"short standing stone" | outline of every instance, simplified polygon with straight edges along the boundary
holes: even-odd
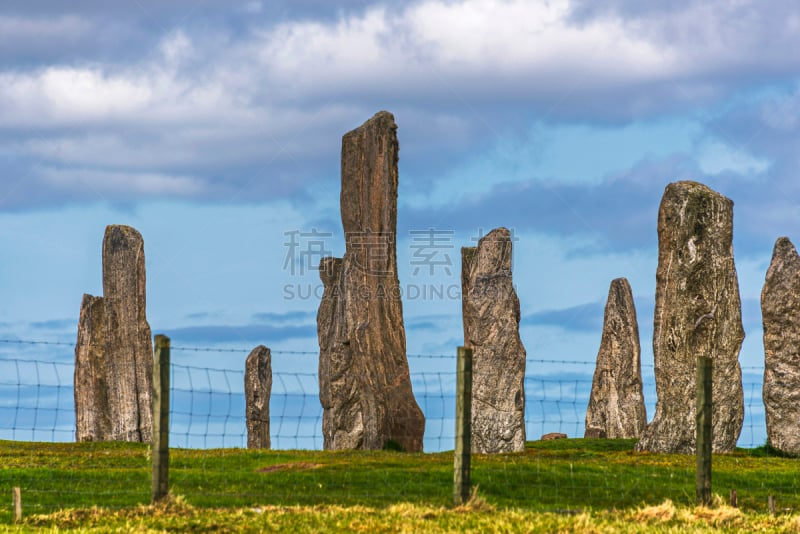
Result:
[[[272,382],[271,355],[270,349],[261,345],[252,350],[246,360],[244,381],[246,409],[247,443],[248,448],[257,449],[269,449],[271,445],[270,436],[270,414],[269,410]]]
[[[520,309],[512,278],[512,245],[509,229],[499,228],[490,232],[479,241],[477,248],[462,248],[462,304],[465,346],[473,350],[472,389],[472,451],[478,453],[495,453],[523,451],[525,444],[525,403],[524,384],[526,352],[519,335]]]
[[[642,387],[639,332],[632,292],[629,282],[624,278],[612,280],[605,309],[603,330],[586,418],[586,428],[585,437],[600,437],[598,430],[602,430],[603,437],[614,438],[639,438],[646,425],[646,412]]]
[[[733,255],[733,201],[696,182],[677,182],[667,186],[660,206],[658,224],[659,246],[653,343],[657,400],[655,416],[637,445],[637,450],[679,453],[694,453],[696,446],[696,362],[699,355],[713,359],[713,431],[712,447],[715,452],[729,452],[734,449],[742,426],[744,409],[741,373],[738,357],[744,336],[738,282]]]
[[[105,346],[104,325],[104,305],[103,298],[85,294],[82,300],[75,353],[74,386],[74,396],[76,412],[76,441],[103,441],[109,439],[111,426],[107,394],[106,363],[104,353]]]
[[[342,141],[341,180],[341,214],[347,249],[342,259],[323,258],[319,272],[326,289],[318,313],[320,401],[323,407],[323,436],[325,449],[377,449],[397,447],[407,451],[421,451],[423,447],[424,416],[414,398],[407,359],[400,286],[397,271],[396,240],[398,174],[398,144],[394,117],[386,111],[378,113],[360,127],[344,135]]]
[[[765,366],[763,388],[763,398],[766,415],[767,439],[771,446],[789,454],[800,455],[800,257],[789,238],[783,237],[777,240],[761,296],[765,354]]]
[[[317,316],[318,337],[320,349],[320,355],[318,373],[320,383],[319,396],[324,410],[322,424],[324,448],[329,450],[356,449],[362,447],[364,429],[360,399],[361,391],[358,372],[350,372],[355,366],[344,319],[344,300],[340,297],[343,290],[341,274],[343,260],[340,258],[325,257],[320,261],[319,273],[324,289]]]

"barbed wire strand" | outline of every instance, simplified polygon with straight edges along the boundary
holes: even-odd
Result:
[[[250,353],[253,349],[237,348],[205,347],[179,346],[172,346],[170,351],[187,352],[230,353]],[[561,364],[572,365],[595,365],[596,361],[576,360],[565,360],[550,358],[526,358],[527,363]],[[9,344],[68,346],[74,347],[75,343],[60,341],[30,340],[20,340],[0,339],[0,343]],[[416,359],[431,359],[456,360],[456,354],[430,353],[408,353],[406,357]],[[282,349],[269,349],[272,355],[291,355],[318,356],[320,351],[305,351]],[[742,366],[741,370],[763,370],[764,366]],[[642,363],[641,368],[653,368],[654,364]]]

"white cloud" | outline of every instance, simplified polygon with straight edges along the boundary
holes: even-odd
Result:
[[[254,28],[235,39],[215,39],[210,44],[180,28],[163,37],[157,53],[131,65],[54,65],[35,71],[7,71],[0,74],[0,126],[48,125],[89,121],[148,121],[173,123],[234,122],[266,110],[362,102],[367,98],[419,104],[436,101],[452,108],[511,100],[543,114],[570,115],[587,109],[598,115],[627,117],[658,112],[672,105],[690,105],[714,97],[738,75],[759,68],[796,68],[799,59],[783,51],[797,47],[800,35],[789,31],[790,23],[765,29],[766,18],[748,2],[713,5],[713,9],[699,3],[648,19],[626,19],[614,13],[575,22],[570,1],[477,0],[461,3],[429,0],[399,8],[375,7],[330,21],[301,20]]]
[[[306,91],[319,82],[351,84],[357,82],[370,82],[385,76],[390,76],[393,69],[403,68],[402,63],[385,64],[386,60],[394,53],[388,16],[384,7],[367,11],[364,15],[348,17],[332,24],[320,22],[289,22],[259,33],[260,41],[256,43],[255,50],[262,65],[268,69],[270,78],[277,82],[273,89],[280,91],[281,84],[288,83],[294,88],[299,86]],[[324,91],[331,86],[317,86],[316,91]]]
[[[587,88],[663,78],[666,64],[677,60],[671,52],[629,34],[618,20],[602,20],[578,27],[569,21],[569,2],[562,0],[547,2],[478,0],[470,2],[420,2],[398,12],[380,6],[332,23],[310,22],[289,22],[261,33],[260,56],[272,78],[304,91],[331,89],[356,92],[365,85],[395,91],[421,85],[430,90],[431,76],[468,83],[476,89],[516,93],[520,88],[492,84],[493,77],[503,76],[538,95],[563,92],[579,81]],[[459,87],[467,95],[476,91]]]
[[[432,58],[445,68],[449,65],[471,69],[477,67],[492,70],[498,69],[516,72],[521,68],[535,68],[541,71],[561,71],[574,66],[588,67],[592,70],[603,69],[606,76],[613,75],[619,66],[633,74],[653,73],[655,67],[663,63],[662,53],[645,40],[633,38],[625,33],[618,20],[605,20],[574,27],[569,20],[570,3],[565,0],[545,2],[481,0],[467,3],[424,2],[410,9],[405,15],[403,24],[419,46],[432,49]]]
[[[44,71],[38,80],[42,98],[48,103],[55,115],[82,117],[80,116],[96,117],[113,115],[143,109],[151,100],[153,91],[151,85],[140,80],[116,76],[106,76],[95,70],[67,68],[55,68]]]
[[[5,41],[11,42],[15,40],[24,39],[50,40],[63,39],[71,39],[79,37],[92,30],[93,24],[86,19],[71,15],[52,17],[31,18],[5,15],[0,14],[0,42]]]
[[[658,90],[647,88],[656,99],[646,109],[658,109],[660,99],[695,102],[713,96],[732,81],[727,77],[752,71],[797,68],[798,59],[784,52],[797,46],[800,36],[792,30],[792,23],[762,12],[761,4],[750,1],[705,3],[693,2],[688,7],[632,19],[612,12],[577,22],[572,17],[573,1],[532,2],[525,0],[474,0],[466,3],[427,0],[397,11],[379,7],[332,22],[289,22],[261,33],[260,54],[271,77],[302,91],[337,90],[356,93],[364,85],[399,92],[422,86],[434,92],[443,90],[430,80],[450,81],[465,97],[488,91],[500,98],[526,93],[529,101],[546,96],[574,93],[586,97],[599,90],[626,93],[635,85],[666,84]],[[617,101],[620,109],[646,100],[647,92],[636,101]]]
[[[178,30],[160,42],[160,48],[167,64],[174,64],[190,55],[195,50],[190,39],[185,32]]]
[[[245,3],[245,4],[242,8],[243,11],[250,14],[259,14],[263,12],[263,2],[256,0],[250,1]]]
[[[158,109],[126,120],[129,128],[104,126],[54,132],[50,136],[32,135],[29,139],[9,143],[7,151],[31,156],[37,160],[51,161],[70,166],[140,169],[193,167],[203,174],[213,173],[228,175],[232,167],[287,161],[299,161],[311,154],[325,154],[338,149],[338,135],[324,135],[355,112],[347,108],[331,106],[323,110],[255,109],[248,114],[241,111],[209,110],[215,117],[203,117],[198,110],[198,116],[182,121],[180,111],[170,109],[159,115]]]
[[[115,119],[119,117],[144,110],[153,100],[154,88],[149,79],[107,74],[98,68],[59,67],[46,68],[38,72],[21,74],[13,73],[0,74],[0,109],[5,117],[0,120],[0,126],[44,126],[78,122]]]
[[[190,197],[203,193],[206,188],[205,184],[200,180],[189,176],[181,176],[152,173],[140,173],[119,171],[84,169],[65,169],[45,168],[40,170],[40,175],[44,184],[71,192],[79,192],[94,193],[99,200],[104,200],[106,195],[111,195],[113,199],[122,198],[126,195],[131,195],[135,197],[169,195]]]
[[[797,70],[798,56],[784,52],[798,47],[800,35],[789,30],[797,23],[759,9],[753,1],[714,3],[687,2],[675,9],[631,16],[613,10],[576,21],[574,1],[473,0],[467,1],[425,0],[397,7],[382,6],[343,12],[334,20],[293,20],[276,24],[255,17],[243,31],[225,36],[188,26],[171,31],[135,61],[57,64],[0,71],[0,133],[10,133],[18,156],[32,158],[53,168],[130,169],[138,173],[210,176],[225,166],[293,164],[337,152],[339,135],[384,107],[396,112],[402,133],[414,133],[413,143],[460,148],[519,134],[520,126],[577,118],[585,123],[652,118],[691,108],[744,86],[761,84],[755,73]],[[703,155],[706,169],[758,170],[758,161],[729,157],[713,146]],[[88,23],[76,17],[55,19],[51,33],[76,31]],[[794,127],[785,112],[764,109],[774,127]],[[43,20],[29,20],[31,30]],[[0,17],[0,29],[11,22]]]
[[[740,174],[745,176],[762,173],[769,168],[769,162],[761,158],[757,158],[741,149],[737,149],[727,144],[711,139],[700,146],[697,155],[698,166],[705,174],[719,174],[723,172],[731,172]]]

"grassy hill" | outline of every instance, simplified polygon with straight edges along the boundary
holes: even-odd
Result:
[[[261,530],[302,531],[512,531],[543,530],[696,529],[800,529],[800,471],[796,460],[772,455],[762,448],[713,457],[713,488],[720,505],[713,510],[694,509],[694,456],[634,453],[632,440],[566,440],[529,443],[524,453],[473,457],[472,483],[477,487],[477,498],[466,507],[452,508],[452,453],[414,454],[389,451],[253,451],[233,449],[171,451],[170,489],[174,497],[165,507],[149,508],[150,476],[149,450],[146,445],[122,443],[36,443],[0,441],[0,494],[10,497],[13,486],[22,487],[25,528],[126,530],[134,529],[218,531]],[[779,512],[774,518],[766,514],[767,495],[775,495]],[[739,509],[721,506],[732,488],[737,490]],[[0,507],[0,525],[10,526],[13,517],[10,506]]]

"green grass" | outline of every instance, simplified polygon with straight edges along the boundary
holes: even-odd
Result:
[[[694,456],[634,453],[634,440],[571,439],[529,443],[523,454],[473,455],[472,481],[490,513],[482,509],[461,513],[451,509],[453,453],[416,454],[391,451],[251,451],[240,449],[198,450],[171,449],[170,491],[179,499],[180,514],[158,513],[147,507],[150,491],[150,459],[147,445],[123,443],[36,443],[0,441],[0,494],[9,505],[12,487],[21,486],[27,526],[88,527],[98,520],[122,530],[133,522],[142,528],[169,529],[168,522],[191,516],[204,525],[197,530],[209,530],[214,517],[226,517],[227,521],[259,524],[253,528],[269,530],[263,510],[290,523],[276,525],[285,530],[294,524],[299,531],[316,528],[326,514],[345,522],[361,516],[373,518],[366,523],[375,531],[375,522],[405,514],[410,522],[437,528],[482,529],[483,515],[520,514],[554,522],[550,527],[582,517],[614,523],[618,515],[629,517],[647,505],[654,506],[669,500],[681,510],[690,510],[694,502]],[[740,510],[755,517],[766,512],[767,495],[775,495],[781,512],[800,512],[800,460],[776,456],[765,448],[713,456],[713,490],[726,498],[731,488],[737,490]],[[13,521],[10,505],[0,507],[0,527]],[[658,527],[671,528],[681,515],[677,512]],[[425,515],[437,518],[433,525],[426,524]]]

